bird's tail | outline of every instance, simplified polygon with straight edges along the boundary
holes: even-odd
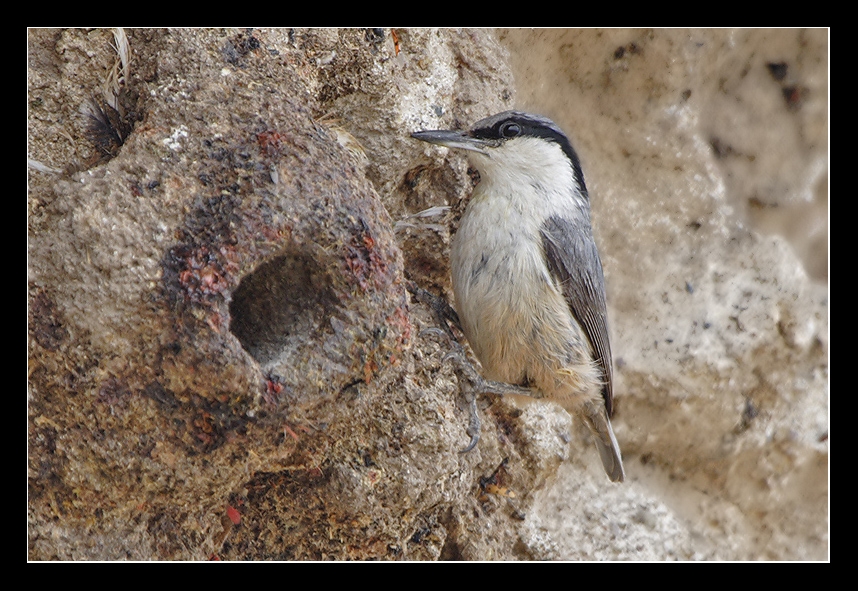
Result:
[[[616,482],[624,482],[624,475],[621,453],[605,408],[600,404],[588,404],[584,408],[584,419],[594,436],[595,443],[605,470],[611,481]]]

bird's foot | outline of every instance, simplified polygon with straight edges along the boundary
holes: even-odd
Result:
[[[463,347],[457,342],[451,339],[451,349],[444,357],[442,361],[452,361],[454,372],[457,376],[460,392],[468,404],[469,410],[469,422],[466,432],[471,438],[469,444],[458,453],[467,453],[476,448],[480,439],[481,424],[477,404],[477,395],[482,394],[487,394],[499,396],[506,394],[533,395],[529,389],[483,378],[467,357]],[[435,328],[422,330],[421,335],[431,334],[437,336],[446,335],[442,330]]]
[[[441,362],[454,361],[454,370],[456,374],[460,392],[468,404],[469,412],[469,423],[466,432],[471,438],[470,443],[458,453],[466,453],[472,451],[479,442],[480,436],[481,423],[478,412],[476,396],[480,382],[484,380],[468,360],[463,348],[450,334],[438,328],[433,327],[420,331],[420,336],[447,337],[451,344],[451,349],[443,358]]]
[[[450,351],[444,356],[443,362],[453,360],[460,391],[469,407],[469,423],[466,432],[471,438],[469,443],[460,453],[471,452],[479,443],[481,426],[477,405],[477,394],[503,395],[508,394],[521,394],[529,396],[533,394],[529,389],[509,384],[487,380],[481,376],[474,366],[468,359],[463,347],[459,344],[450,326],[451,324],[461,330],[458,315],[445,299],[435,295],[421,288],[410,281],[407,289],[416,299],[430,306],[442,328],[428,328],[421,331],[420,336],[430,335],[448,340],[451,345]]]

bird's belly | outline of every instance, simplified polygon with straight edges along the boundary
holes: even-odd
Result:
[[[600,377],[592,362],[589,343],[571,313],[568,305],[547,268],[538,231],[508,230],[501,222],[490,228],[472,226],[466,214],[454,239],[451,255],[456,306],[465,336],[483,367],[485,377],[492,380],[536,387],[535,394],[560,399],[598,396]]]
[[[563,353],[569,330],[564,301],[548,273],[539,244],[520,234],[495,232],[491,235],[461,235],[462,227],[456,237],[458,248],[454,243],[453,268],[453,283],[457,309],[466,338],[483,366],[487,378],[510,383],[521,383],[527,379],[534,354],[545,356],[550,348],[553,356]]]

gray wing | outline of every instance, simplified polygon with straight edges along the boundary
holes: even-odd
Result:
[[[603,372],[605,383],[602,392],[608,417],[612,417],[612,359],[608,332],[603,271],[588,219],[577,222],[570,219],[553,216],[546,220],[541,229],[543,248],[550,273],[562,288],[565,299],[574,317],[582,328],[590,343],[596,362]]]

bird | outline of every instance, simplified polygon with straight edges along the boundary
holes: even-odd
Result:
[[[611,482],[625,481],[621,452],[611,424],[614,407],[612,357],[609,337],[604,274],[591,223],[590,201],[578,155],[560,126],[544,116],[513,110],[482,119],[466,130],[422,130],[411,134],[414,139],[466,152],[480,179],[473,191],[451,243],[450,264],[455,306],[462,332],[482,367],[484,379],[511,386],[516,393],[556,401],[572,415],[579,417],[591,432],[603,466]]]

